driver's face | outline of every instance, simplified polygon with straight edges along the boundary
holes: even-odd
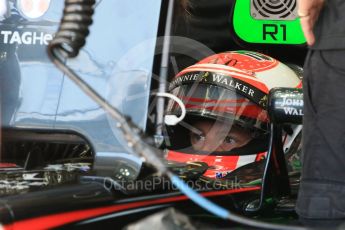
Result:
[[[235,148],[241,147],[247,144],[252,138],[251,132],[247,130],[238,126],[232,126],[229,131],[229,126],[225,123],[217,121],[218,122],[206,121],[197,121],[193,126],[201,132],[201,133],[190,132],[190,139],[193,149],[195,150],[212,152],[217,151],[229,151]]]

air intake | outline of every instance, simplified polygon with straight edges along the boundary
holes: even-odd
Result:
[[[261,20],[295,20],[297,17],[297,0],[251,0],[251,15],[254,19]]]

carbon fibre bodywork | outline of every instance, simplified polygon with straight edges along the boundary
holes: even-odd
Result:
[[[46,52],[46,45],[53,37],[58,28],[64,5],[60,0],[43,1],[49,3],[47,11],[37,18],[31,18],[17,0],[4,1],[8,8],[0,17],[0,57],[2,150],[1,159],[7,163],[0,166],[0,194],[0,223],[4,229],[45,229],[49,228],[70,229],[77,229],[103,227],[108,228],[121,228],[136,220],[167,208],[172,207],[196,219],[222,227],[238,227],[235,223],[229,223],[213,216],[201,209],[175,188],[162,189],[162,181],[155,185],[159,188],[151,189],[135,188],[128,189],[128,184],[120,184],[134,179],[138,182],[149,183],[160,177],[129,148],[113,119],[97,104],[87,96],[66,76],[51,63]],[[155,79],[162,51],[162,41],[157,38],[164,32],[168,1],[144,0],[118,1],[97,0],[95,7],[95,13],[86,46],[82,49],[78,57],[72,60],[66,60],[66,64],[73,69],[104,98],[141,128],[147,130],[151,112],[150,93],[154,91],[157,83]],[[237,187],[225,185],[213,190],[206,187],[211,183],[201,176],[205,170],[201,166],[200,171],[192,169],[193,180],[202,183],[199,193],[234,212],[251,215],[245,208],[257,205],[261,187],[257,184],[249,184]],[[287,201],[268,215],[290,218],[296,218],[291,202]],[[190,58],[196,60],[208,55],[213,51],[209,49]],[[174,51],[182,56],[188,56],[188,51],[182,46]],[[182,66],[189,62],[182,57],[178,64]],[[266,211],[273,207],[269,205],[259,214],[265,216]],[[224,49],[239,47],[231,42]],[[178,173],[180,166],[176,165],[171,169]],[[19,182],[13,185],[9,182],[13,179]],[[294,178],[291,183],[295,183],[299,179]]]

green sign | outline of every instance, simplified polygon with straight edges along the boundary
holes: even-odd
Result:
[[[284,44],[297,45],[304,44],[306,41],[304,36],[300,25],[300,21],[298,17],[292,20],[285,20],[257,19],[254,18],[255,14],[252,12],[251,5],[251,0],[237,0],[235,4],[233,19],[233,24],[236,35],[245,42],[250,43],[277,44]]]

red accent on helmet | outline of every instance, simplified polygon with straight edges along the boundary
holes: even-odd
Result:
[[[226,52],[213,55],[206,58],[198,62],[198,64],[210,63],[215,64],[220,64],[228,66],[235,67],[239,69],[254,72],[261,72],[273,68],[280,63],[275,59],[266,55],[257,52],[247,51],[233,51],[231,52]]]

